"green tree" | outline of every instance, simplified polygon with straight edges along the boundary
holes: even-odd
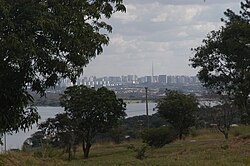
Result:
[[[226,19],[221,20],[226,24],[220,29],[216,31],[211,31],[203,41],[203,45],[193,49],[194,53],[194,57],[190,59],[193,68],[199,68],[198,77],[203,85],[219,94],[229,96],[241,110],[241,114],[245,113],[250,114],[249,105],[248,103],[250,91],[250,55],[249,57],[250,49],[250,15],[249,11],[250,1],[246,0],[246,1],[241,3],[241,10],[239,15],[228,9],[225,13]]]
[[[239,121],[239,119],[237,115],[239,115],[238,110],[234,104],[235,103],[231,103],[231,101],[226,99],[227,98],[221,98],[221,99],[217,104],[212,106],[210,105],[204,105],[204,106],[200,108],[198,117],[199,115],[200,120],[203,120],[211,126],[209,127],[213,127],[210,125],[212,124],[217,127],[218,130],[223,134],[225,139],[228,139],[231,126],[234,123],[238,123]]]
[[[31,90],[44,95],[45,89],[56,84],[60,78],[68,78],[74,83],[77,77],[83,72],[83,67],[87,65],[93,58],[102,53],[103,47],[108,44],[109,40],[107,33],[112,32],[112,26],[103,21],[103,17],[109,19],[114,12],[121,11],[126,11],[122,0],[38,0],[34,1],[16,0],[0,0],[0,52],[1,56],[0,61],[0,99],[1,103],[0,120],[0,133],[13,131],[20,129],[26,129],[39,119],[35,107],[26,109],[33,100],[27,89]]]
[[[111,91],[104,87],[100,88],[96,90],[93,88],[89,88],[85,86],[74,86],[66,89],[66,90],[60,99],[61,100],[61,104],[65,109],[66,115],[69,122],[65,127],[62,127],[62,130],[53,130],[57,127],[52,126],[59,123],[52,123],[51,127],[56,135],[59,131],[63,131],[63,133],[68,133],[73,132],[76,137],[75,139],[80,139],[82,144],[83,153],[85,158],[88,158],[90,149],[97,133],[102,133],[108,131],[115,126],[118,125],[119,121],[123,119],[126,115],[125,111],[126,105],[122,99],[117,99],[115,92]],[[43,128],[45,130],[49,129],[46,124]],[[65,129],[69,128],[70,126],[70,130],[64,132],[63,128]],[[49,133],[48,131],[44,133]]]
[[[55,118],[49,118],[44,122],[39,125],[39,128],[45,137],[46,134],[46,140],[44,141],[55,146],[57,146],[65,149],[65,150],[68,154],[68,160],[71,160],[72,158],[72,151],[75,144],[79,143],[77,139],[76,133],[74,130],[74,124],[72,123],[72,119],[70,119],[68,114],[66,113],[56,114]]]
[[[215,106],[211,109],[214,109],[213,114],[214,112],[214,120],[217,125],[219,131],[224,135],[225,139],[228,139],[229,135],[230,128],[233,123],[235,116],[236,108],[232,105],[234,104],[228,103],[223,103],[223,104]]]
[[[182,139],[183,134],[188,134],[189,128],[195,124],[196,116],[195,114],[198,109],[198,104],[196,99],[192,96],[179,93],[177,91],[173,91],[167,90],[166,92],[166,96],[158,101],[157,106],[157,110],[159,114],[165,118],[167,122],[173,126],[177,132],[180,140],[181,139]]]

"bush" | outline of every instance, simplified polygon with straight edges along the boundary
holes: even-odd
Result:
[[[229,145],[226,143],[221,145],[221,149],[226,150],[230,149],[229,148]]]
[[[135,157],[140,160],[142,160],[146,158],[146,155],[145,154],[147,149],[147,145],[143,144],[143,145],[139,147],[135,147],[135,146],[131,144],[131,145],[128,146],[128,149],[130,149],[137,153]]]
[[[51,147],[50,145],[44,144],[41,148],[37,149],[36,150],[33,155],[34,157],[41,158],[48,158],[46,157],[52,158],[56,156],[58,156],[58,154],[57,150]]]
[[[196,128],[191,128],[189,132],[189,133],[192,137],[196,137],[200,135],[200,134],[199,130],[195,129]]]
[[[40,151],[35,151],[33,155],[35,157],[39,158],[43,158],[43,153]]]
[[[250,126],[244,125],[239,125],[241,126],[233,127],[231,128],[230,133],[232,135],[235,137],[242,137],[249,136],[250,134]]]
[[[231,132],[234,137],[237,137],[241,135],[242,134],[240,130],[234,130]]]
[[[173,128],[169,127],[161,127],[159,128],[153,128],[145,130],[142,134],[142,136],[143,142],[148,144],[149,146],[158,148],[162,147],[167,144],[175,140],[177,137],[178,136],[176,131]]]

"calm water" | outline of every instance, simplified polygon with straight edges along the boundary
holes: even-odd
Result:
[[[21,149],[22,147],[23,142],[28,138],[29,138],[31,134],[35,133],[37,131],[37,127],[35,124],[29,131],[25,132],[20,132],[15,134],[9,135],[7,135],[7,139],[6,144],[7,149]],[[48,118],[50,117],[54,117],[57,114],[63,112],[63,108],[61,107],[38,107],[38,111],[41,117],[41,118],[39,121],[39,123],[44,121]],[[145,103],[130,103],[132,104],[127,104],[127,108],[126,113],[127,113],[127,117],[131,117],[139,115],[144,115],[146,114],[145,107],[146,109]],[[155,107],[155,103],[149,103],[149,115],[153,114],[154,113],[153,108]],[[0,151],[3,151],[4,147],[5,146],[0,146]]]

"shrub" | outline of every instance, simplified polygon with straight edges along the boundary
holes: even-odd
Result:
[[[237,130],[234,130],[231,132],[234,137],[238,137],[239,136],[242,134],[241,131]]]
[[[58,155],[58,154],[57,150],[51,147],[50,145],[44,144],[41,148],[37,149],[36,150],[33,155],[34,157],[43,158],[48,158],[46,157],[52,158]]]
[[[231,128],[230,133],[231,134],[235,137],[246,137],[250,135],[250,127],[245,125],[239,125],[241,126],[233,127]]]
[[[131,145],[128,146],[128,149],[130,149],[137,153],[135,157],[138,159],[142,160],[146,158],[146,155],[145,154],[148,147],[146,146],[148,145],[143,144],[143,145],[139,147],[135,147],[135,146],[131,144]]]
[[[229,145],[226,143],[221,145],[221,149],[226,150],[230,149],[229,148]]]
[[[196,137],[200,135],[200,133],[197,129],[193,128],[191,128],[189,132],[189,133],[192,137]]]
[[[39,158],[43,158],[43,154],[42,151],[35,151],[33,155],[35,157]]]
[[[169,143],[175,140],[177,137],[178,136],[176,131],[171,127],[161,127],[159,128],[153,128],[145,130],[142,134],[142,136],[143,142],[148,144],[149,146],[159,148],[164,146],[164,145]]]

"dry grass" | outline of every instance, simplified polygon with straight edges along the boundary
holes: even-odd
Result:
[[[1,154],[0,157],[0,166],[53,166],[51,165],[58,166],[67,164],[66,162],[60,159],[54,158],[40,158],[34,157],[32,153],[22,152],[10,152],[6,154]]]
[[[223,135],[218,132],[210,130],[199,130],[195,135],[187,137],[184,141],[177,141],[162,148],[158,149],[151,149],[149,148],[146,154],[147,158],[143,160],[139,160],[135,158],[136,153],[126,148],[129,144],[133,144],[136,146],[142,146],[141,140],[123,143],[118,145],[111,143],[95,144],[91,150],[89,159],[83,159],[80,146],[77,151],[76,158],[70,162],[66,161],[67,155],[50,158],[42,158],[34,157],[32,152],[19,152],[4,154],[0,155],[0,165],[7,166],[24,166],[22,165],[43,166],[61,165],[76,166],[80,165],[89,166],[137,166],[183,166],[181,165],[190,166],[197,166],[201,165],[206,166],[220,165],[225,166],[237,166],[250,165],[250,139],[246,136],[248,131],[250,133],[250,127],[244,128],[244,132],[237,132],[237,137],[231,137],[229,141],[211,141],[214,140],[223,140]],[[242,131],[239,127],[237,130]],[[197,141],[190,141],[195,140]]]

